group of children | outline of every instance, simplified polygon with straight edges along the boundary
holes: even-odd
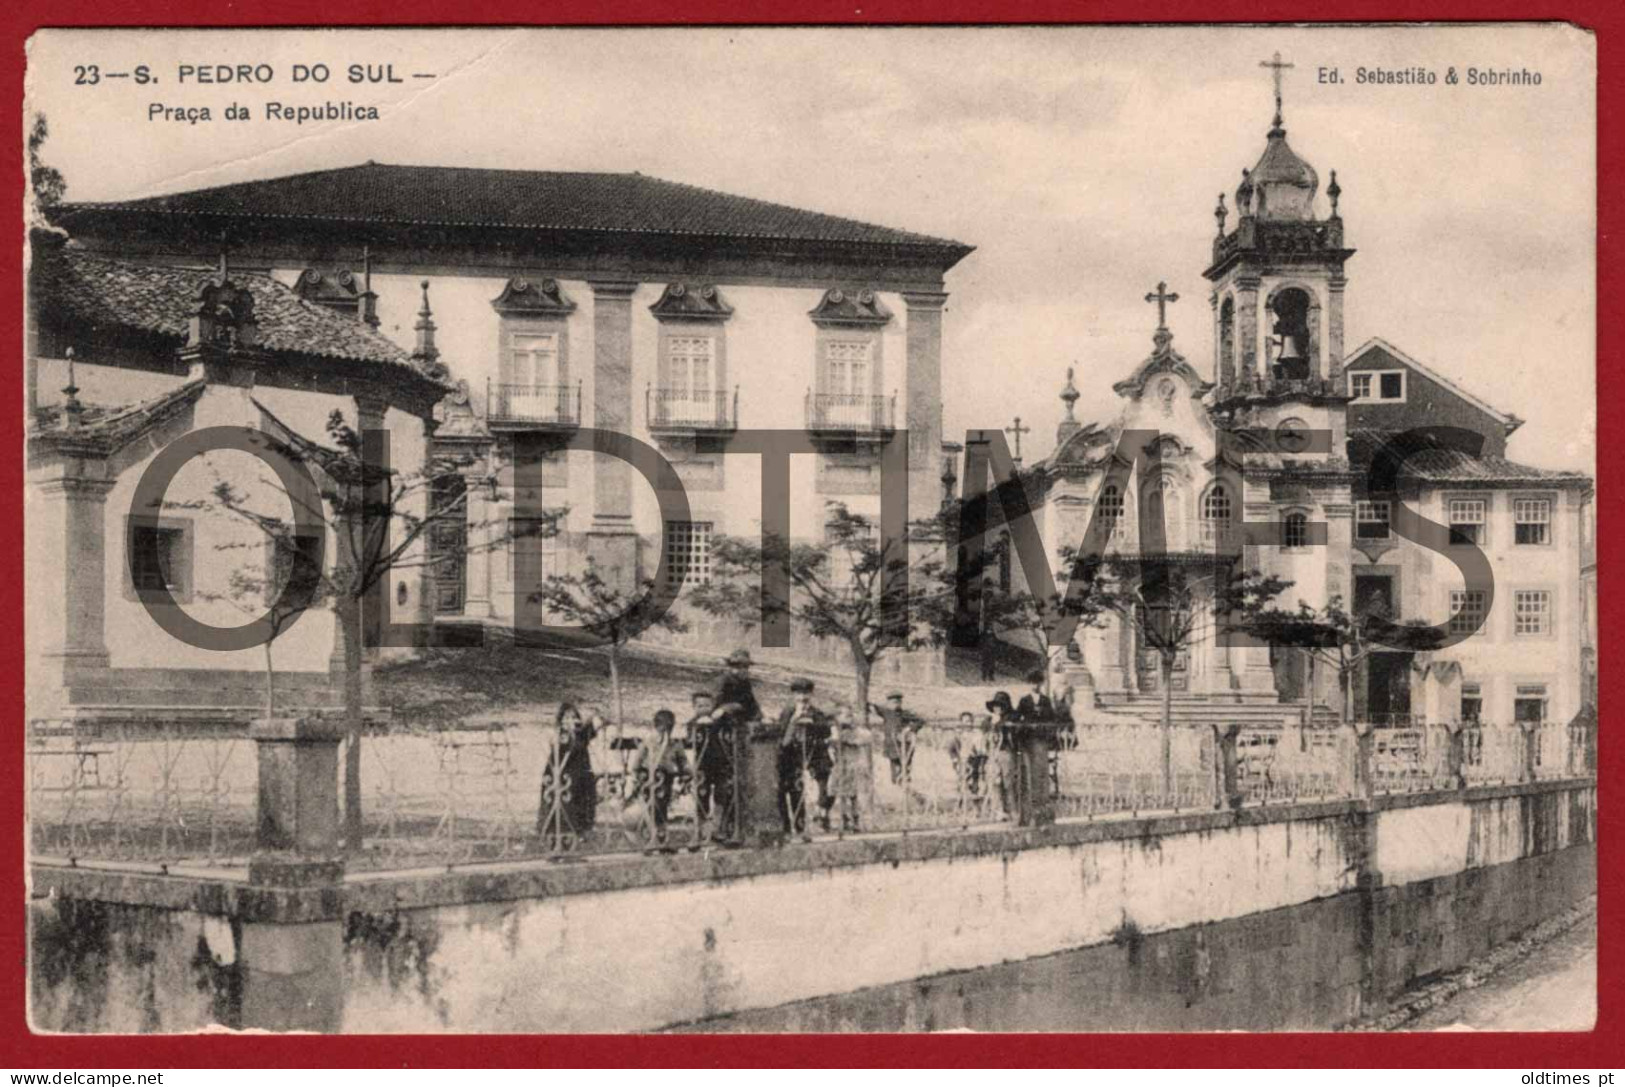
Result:
[[[676,715],[667,708],[655,712],[652,732],[638,743],[625,766],[625,804],[645,803],[655,837],[664,841],[672,798],[685,782],[693,787],[697,821],[721,841],[732,836],[736,803],[734,773],[737,728],[765,720],[749,679],[750,657],[741,650],[727,658],[727,670],[715,688],[692,692],[692,715],[679,731]],[[814,681],[800,677],[791,683],[791,701],[772,721],[778,732],[778,804],[785,833],[807,837],[808,810],[805,781],[812,778],[817,824],[828,832],[836,809],[843,832],[860,831],[860,813],[872,807],[874,780],[872,757],[876,734],[843,703],[830,714],[813,705]],[[1045,673],[1036,671],[1027,676],[1032,688],[1017,705],[1004,690],[985,703],[986,716],[963,712],[946,748],[963,802],[979,803],[996,791],[1006,812],[1014,808],[1015,728],[1023,723],[1054,722],[1062,738],[1070,732],[1070,714],[1046,693]],[[594,827],[599,795],[588,747],[600,722],[585,719],[575,706],[565,703],[556,714],[557,739],[545,770],[538,830],[542,833],[585,833]],[[893,690],[882,705],[869,705],[880,721],[879,738],[893,784],[912,791],[914,758],[924,720],[903,707],[904,694]]]

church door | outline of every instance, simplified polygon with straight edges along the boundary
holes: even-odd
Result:
[[[1147,643],[1145,632],[1147,625],[1156,630],[1165,620],[1170,611],[1166,605],[1152,605],[1149,610],[1141,608],[1141,619],[1135,626],[1136,658],[1139,690],[1143,693],[1161,693],[1163,684],[1161,656],[1157,649]],[[1190,655],[1187,647],[1181,649],[1175,658],[1172,670],[1172,687],[1175,693],[1189,690],[1189,671]]]
[[[461,615],[464,607],[468,537],[466,502],[456,501],[466,493],[466,482],[459,476],[449,476],[436,480],[433,489],[433,509],[450,511],[436,519],[429,529],[429,559],[434,578],[434,609],[436,614]]]

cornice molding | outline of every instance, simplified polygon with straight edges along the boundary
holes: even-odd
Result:
[[[867,287],[850,291],[837,286],[827,289],[819,303],[808,315],[819,326],[850,327],[880,327],[890,322],[892,314],[879,299],[877,292]]]
[[[649,309],[657,320],[726,321],[733,313],[733,309],[725,300],[715,285],[707,284],[694,288],[682,282],[671,282],[665,288],[661,296]]]
[[[563,292],[557,280],[550,277],[534,280],[522,277],[513,277],[508,280],[499,296],[491,300],[492,306],[501,316],[564,317],[574,312],[577,307]]]

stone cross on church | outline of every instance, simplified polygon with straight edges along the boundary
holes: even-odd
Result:
[[[1158,329],[1166,329],[1166,304],[1179,301],[1179,294],[1167,292],[1167,286],[1165,282],[1159,282],[1155,292],[1148,293],[1144,298],[1147,303],[1156,302],[1159,312]]]
[[[1275,109],[1274,126],[1278,128],[1282,125],[1282,79],[1284,70],[1296,67],[1293,63],[1282,61],[1281,55],[1278,50],[1273,56],[1273,60],[1260,62],[1261,67],[1272,69],[1275,88]]]

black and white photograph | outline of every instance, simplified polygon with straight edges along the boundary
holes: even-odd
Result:
[[[1592,1030],[1597,1015],[1597,41],[1569,23],[1346,25],[39,30],[27,43],[24,678],[29,1027],[50,1034],[508,1034]]]

